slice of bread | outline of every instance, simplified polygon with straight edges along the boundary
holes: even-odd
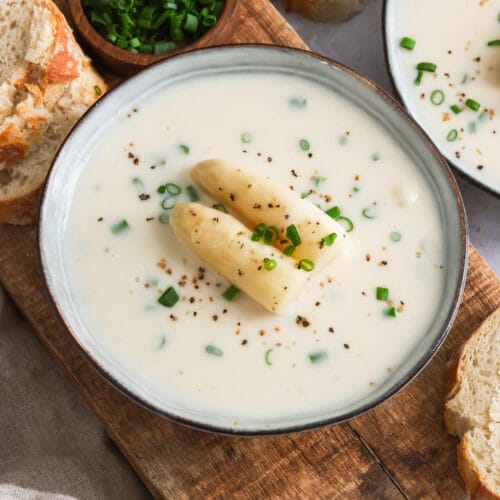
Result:
[[[286,0],[286,9],[290,11],[296,11],[313,20],[318,21],[343,21],[357,13],[364,7],[368,0]]]
[[[454,359],[449,363],[446,384],[445,424],[449,433],[456,435],[462,439],[458,449],[458,467],[471,498],[500,499],[500,307],[484,321],[468,340]]]
[[[35,222],[40,192],[46,175],[55,153],[71,128],[85,111],[106,91],[105,83],[94,70],[76,42],[64,17],[51,0],[0,0],[0,222],[23,224]]]

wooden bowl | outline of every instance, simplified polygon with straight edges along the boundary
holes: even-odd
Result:
[[[154,63],[172,56],[192,49],[227,43],[238,23],[239,15],[239,0],[225,0],[225,5],[217,24],[200,38],[194,42],[183,46],[171,52],[160,54],[136,54],[120,48],[104,39],[91,25],[83,9],[81,0],[68,0],[69,8],[72,17],[75,30],[90,53],[109,70],[121,76],[129,76]]]

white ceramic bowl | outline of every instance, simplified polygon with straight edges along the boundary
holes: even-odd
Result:
[[[388,398],[407,384],[426,364],[442,343],[452,323],[457,311],[465,279],[468,246],[466,223],[461,197],[449,168],[424,134],[394,100],[373,84],[350,70],[319,56],[294,49],[259,46],[235,46],[198,50],[175,57],[151,67],[117,87],[97,103],[82,119],[72,131],[56,157],[43,195],[39,228],[40,259],[48,291],[56,309],[72,336],[95,367],[120,390],[139,403],[163,416],[201,429],[232,434],[261,435],[293,432],[341,422],[365,412]],[[252,419],[240,419],[240,425],[235,429],[232,419],[222,416],[210,416],[179,408],[142,388],[127,372],[116,365],[108,354],[96,343],[74,298],[67,272],[61,235],[67,230],[70,205],[90,147],[99,137],[103,129],[110,126],[120,110],[125,109],[140,96],[144,97],[175,82],[187,80],[195,76],[236,72],[249,73],[257,71],[297,74],[324,85],[376,119],[389,135],[399,142],[421,170],[433,191],[439,207],[446,244],[446,281],[441,301],[432,325],[403,364],[394,369],[393,375],[366,397],[339,410],[315,414],[307,417],[290,415],[286,420],[269,422]]]

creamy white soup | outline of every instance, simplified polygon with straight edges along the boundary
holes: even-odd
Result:
[[[500,191],[500,4],[499,0],[398,0],[395,9],[396,14],[397,52],[404,75],[404,94],[408,95],[410,109],[448,158],[466,172],[472,173],[476,178]],[[419,66],[424,70],[420,71],[416,68],[422,63],[430,63],[430,66]]]
[[[332,91],[302,78],[264,73],[209,76],[165,88],[123,113],[116,125],[92,147],[76,190],[65,239],[67,267],[79,308],[97,343],[146,390],[178,407],[231,417],[236,427],[241,418],[275,418],[341,408],[369,394],[400,365],[425,335],[439,306],[444,280],[444,245],[439,210],[430,186],[403,150],[374,119]],[[325,211],[346,230],[348,243],[326,268],[303,270],[309,278],[281,312],[271,312],[242,292],[236,293],[229,282],[216,273],[176,238],[168,221],[174,205],[192,200],[204,206],[227,210],[220,201],[210,197],[190,176],[195,164],[211,158],[221,158],[254,175],[266,177]]]

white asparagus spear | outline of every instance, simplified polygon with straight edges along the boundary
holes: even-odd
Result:
[[[279,233],[279,240],[284,241],[287,226],[295,224],[302,242],[294,251],[293,258],[297,260],[306,259],[313,261],[317,269],[324,267],[347,250],[347,235],[343,227],[308,200],[302,198],[295,192],[271,181],[267,178],[255,175],[246,170],[239,168],[224,160],[211,159],[198,163],[193,169],[191,174],[194,181],[233,211],[248,227],[253,228],[262,223],[268,226],[275,226]],[[334,243],[329,245],[323,239],[333,233],[337,234]]]
[[[251,240],[252,232],[232,216],[197,203],[183,203],[175,205],[170,218],[170,223],[177,238],[187,246],[213,269],[270,311],[278,313],[287,300],[296,295],[308,279],[308,273],[298,268],[295,260],[284,255],[277,249]],[[265,267],[272,267],[273,261],[277,265],[270,271]]]

